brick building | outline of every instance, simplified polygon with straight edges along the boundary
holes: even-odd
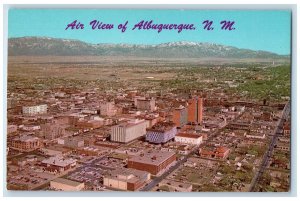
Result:
[[[155,100],[153,99],[137,99],[136,104],[137,109],[142,110],[154,111],[155,109]]]
[[[173,113],[172,120],[176,125],[177,127],[181,127],[185,125],[186,123],[187,125],[188,119],[188,112],[187,108],[183,106],[179,106],[179,107],[174,109]]]
[[[121,190],[134,191],[138,189],[144,185],[149,179],[150,181],[150,173],[144,171],[128,168],[119,168],[121,169],[116,169],[111,171],[106,175],[104,175],[103,183],[105,186]]]
[[[225,147],[219,146],[220,147],[208,148],[209,147],[201,148],[199,149],[199,153],[200,157],[207,158],[226,159],[230,152],[230,149]]]
[[[178,133],[175,137],[175,141],[180,143],[196,145],[200,145],[202,142],[202,136],[198,134],[184,133]]]
[[[42,166],[44,166],[44,169],[47,171],[56,173],[61,172],[63,172],[75,167],[78,161],[70,158],[64,158],[60,156],[54,156],[56,157],[51,157],[47,159],[44,159],[41,163]]]
[[[176,156],[175,152],[168,152],[162,151],[152,150],[139,154],[141,155],[130,157],[128,160],[128,168],[131,168],[139,170],[146,171],[154,175],[157,175],[161,173],[166,170],[166,168],[176,161]]]
[[[202,122],[203,116],[203,99],[198,97],[194,97],[188,100],[188,122],[199,124],[203,123]]]
[[[37,149],[41,147],[41,142],[39,138],[38,137],[28,136],[20,136],[22,137],[17,137],[12,140],[12,143],[11,148],[21,151],[25,152],[29,152]]]

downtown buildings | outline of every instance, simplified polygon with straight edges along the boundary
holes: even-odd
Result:
[[[147,130],[146,137],[146,141],[153,143],[159,144],[160,143],[165,143],[170,140],[174,138],[177,133],[177,131],[175,123],[169,122],[160,122],[149,128]]]
[[[113,141],[125,143],[129,142],[145,135],[146,133],[147,122],[145,120],[133,119],[134,120],[130,120],[127,122],[121,123],[117,125],[111,127],[111,138],[110,136],[111,141]]]
[[[152,174],[153,175],[157,175],[162,173],[163,172],[171,165],[176,162],[176,156],[175,152],[170,152],[153,150],[149,150],[136,156],[130,157],[128,160],[128,168],[131,168],[139,170],[146,171]]]

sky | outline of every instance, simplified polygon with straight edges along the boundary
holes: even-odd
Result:
[[[99,43],[117,43],[140,44],[156,44],[179,41],[202,42],[214,43],[219,44],[254,50],[261,50],[268,51],[283,55],[289,55],[291,47],[291,12],[282,10],[178,10],[132,10],[128,9],[122,10],[110,9],[27,9],[10,9],[8,19],[8,38],[31,36],[75,39],[94,44]],[[183,30],[180,34],[175,30],[163,30],[159,33],[155,30],[132,30],[133,26],[143,20],[148,21],[153,20],[153,24],[195,24],[196,30]],[[108,30],[101,30],[97,29],[93,30],[89,24],[93,19],[108,24],[114,24],[114,29]],[[221,30],[220,22],[224,20],[234,21],[234,30]],[[84,24],[84,29],[72,29],[65,30],[68,24],[74,21],[76,20]],[[202,22],[206,20],[213,21],[214,30],[204,30]],[[117,29],[117,25],[128,21],[127,30],[123,33]]]

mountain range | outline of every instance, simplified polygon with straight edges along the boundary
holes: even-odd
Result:
[[[110,44],[108,43],[92,44],[77,40],[62,39],[42,37],[23,37],[19,38],[9,38],[8,43],[8,55],[11,56],[75,56],[79,55],[86,56],[131,56],[138,57],[161,58],[230,58],[241,59],[245,58],[276,59],[289,58],[289,56],[276,54],[271,52],[263,51],[257,51],[246,49],[240,49],[235,47],[222,45],[211,43],[188,42],[184,41],[164,43],[155,45],[145,45],[123,44]]]

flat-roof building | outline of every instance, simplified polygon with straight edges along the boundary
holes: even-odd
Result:
[[[230,153],[230,149],[222,146],[218,146],[220,147],[208,148],[210,147],[201,148],[199,149],[199,153],[201,157],[205,158],[209,158],[224,159],[227,157],[228,157],[229,153]]]
[[[142,153],[141,154],[137,156],[133,156],[128,159],[128,168],[133,168],[139,170],[146,171],[154,175],[156,175],[161,173],[168,167],[173,163],[176,161],[176,156],[175,152],[170,152],[153,150],[149,150],[149,151]]]
[[[121,190],[134,191],[138,189],[144,185],[149,179],[150,181],[150,173],[148,172],[130,168],[121,168],[109,172],[107,175],[104,175],[103,183],[105,186]]]
[[[57,190],[66,191],[79,191],[83,190],[85,186],[84,183],[82,183],[66,179],[62,178],[57,178],[51,181],[50,182],[50,188]]]
[[[77,160],[69,158],[64,158],[60,156],[54,156],[56,157],[51,157],[42,161],[42,165],[44,166],[46,171],[53,172],[62,172],[70,169],[76,166],[77,162]]]
[[[193,123],[198,124],[202,123],[203,117],[203,99],[198,97],[194,97],[188,100],[188,122],[189,122]]]
[[[153,99],[137,99],[137,105],[136,103],[137,109],[142,110],[154,111],[155,109],[155,100]]]
[[[136,120],[131,120],[127,122],[122,123],[111,127],[111,134],[110,138],[112,142],[113,141],[125,143],[129,142],[138,138],[145,135],[146,133],[147,122],[148,121],[135,119]]]
[[[149,128],[147,128],[146,137],[146,141],[153,143],[157,143],[157,144],[161,143],[165,143],[170,140],[174,138],[177,133],[177,131],[175,123],[169,122],[160,122]]]
[[[25,152],[29,152],[37,149],[41,147],[41,142],[39,138],[37,137],[30,136],[24,135],[26,136],[17,137],[12,140],[12,143],[11,148],[21,151]]]
[[[192,184],[188,184],[183,182],[174,181],[172,180],[166,179],[164,180],[158,184],[159,188],[157,188],[161,191],[172,192],[191,192],[192,190]]]
[[[175,137],[175,142],[183,143],[185,144],[200,145],[202,142],[202,136],[197,134],[185,133],[178,133]]]
[[[43,114],[47,113],[47,104],[41,104],[41,105],[25,106],[22,107],[22,112],[24,115],[28,115],[30,116],[39,114]]]
[[[182,106],[178,106],[180,107],[174,109],[173,113],[172,120],[176,125],[178,127],[182,127],[187,124],[188,120],[188,109],[185,107],[181,105]]]

